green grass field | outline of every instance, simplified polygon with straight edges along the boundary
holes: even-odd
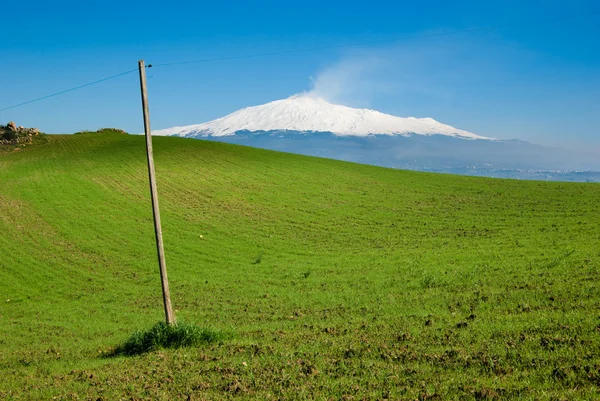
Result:
[[[600,391],[600,185],[502,180],[401,171],[202,141],[160,137],[153,140],[171,295],[178,319],[229,334],[226,340],[195,347],[158,351],[130,357],[107,357],[137,329],[147,329],[164,318],[155,250],[143,137],[112,134],[86,134],[71,136],[50,136],[48,144],[0,154],[0,399],[192,399],[317,399],[321,400],[404,399],[599,399]]]

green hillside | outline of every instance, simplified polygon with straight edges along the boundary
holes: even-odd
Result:
[[[400,171],[210,142],[160,137],[153,139],[171,295],[178,319],[234,334],[230,340],[198,347],[159,351],[134,357],[106,357],[112,348],[123,342],[134,330],[147,328],[164,318],[155,250],[143,137],[92,133],[72,136],[50,136],[48,144],[0,154],[0,399],[283,399],[595,399],[600,392],[600,185],[502,180]]]

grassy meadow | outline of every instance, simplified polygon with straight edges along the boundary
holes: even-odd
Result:
[[[153,140],[167,264],[173,304],[178,319],[227,335],[221,340],[181,349],[166,349],[134,356],[110,356],[135,330],[146,329],[164,319],[147,178],[144,137],[113,133],[48,136],[49,143],[0,154],[0,399],[187,400],[258,399],[302,400],[599,399],[600,390],[600,185],[506,180],[401,171],[203,141],[158,137]]]

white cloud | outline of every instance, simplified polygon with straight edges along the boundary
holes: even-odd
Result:
[[[371,53],[362,56],[352,55],[345,57],[336,63],[324,69],[314,77],[310,77],[312,88],[308,93],[313,96],[320,97],[330,102],[358,107],[368,107],[376,93],[388,91],[394,84],[376,76],[385,69],[387,61],[375,54]]]
[[[325,68],[309,78],[311,85],[311,90],[307,93],[313,96],[320,97],[330,102],[355,107],[369,107],[378,99],[393,96],[407,99],[415,96],[445,96],[444,84],[440,84],[439,75],[434,72],[443,66],[443,61],[451,50],[448,46],[420,46],[403,44],[384,48],[355,50],[346,54],[335,63]]]

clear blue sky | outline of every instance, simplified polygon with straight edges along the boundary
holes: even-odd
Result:
[[[315,90],[333,101],[355,107],[368,107],[399,116],[431,117],[440,121],[482,135],[506,139],[517,138],[543,144],[600,151],[600,14],[572,19],[515,25],[486,31],[282,55],[148,69],[151,117],[154,129],[205,122],[246,106],[261,104],[305,91]],[[4,3],[0,41],[0,108],[136,68],[138,58],[150,63],[163,63],[254,54],[398,38],[600,11],[598,1],[392,1],[212,2],[142,2],[34,1]],[[15,121],[21,125],[38,127],[44,132],[59,133],[110,126],[141,133],[142,122],[137,73],[32,104],[0,112],[0,122]]]

